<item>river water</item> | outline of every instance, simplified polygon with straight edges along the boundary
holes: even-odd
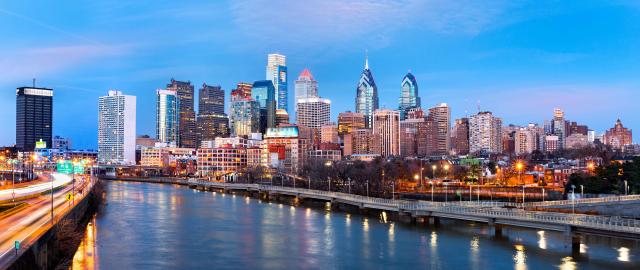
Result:
[[[570,248],[565,246],[563,235],[555,232],[505,228],[501,238],[493,237],[486,225],[443,220],[438,227],[409,225],[388,220],[382,215],[375,217],[331,211],[320,208],[294,207],[284,204],[263,202],[242,196],[192,190],[185,186],[126,182],[108,182],[106,205],[87,226],[84,239],[74,257],[72,269],[347,269],[611,269],[640,269],[640,242],[598,237],[588,237],[582,241],[580,258],[572,259]]]

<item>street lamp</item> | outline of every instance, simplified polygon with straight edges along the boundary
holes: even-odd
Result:
[[[444,166],[445,174],[445,179],[448,179],[448,171],[450,167],[450,166],[449,164],[445,164]]]
[[[432,179],[435,179],[435,174],[437,167],[438,166],[434,164],[433,166],[432,164]]]
[[[519,181],[522,182],[522,171],[524,168],[524,163],[523,165],[522,161],[518,161],[516,164],[516,168],[519,174]],[[524,183],[523,184],[524,186]]]
[[[582,185],[580,185],[581,189],[581,198],[584,198],[584,186]]]
[[[628,184],[627,180],[624,180],[625,186],[625,195],[628,195]]]

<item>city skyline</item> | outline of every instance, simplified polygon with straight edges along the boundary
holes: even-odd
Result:
[[[301,38],[284,38],[253,48],[242,46],[234,51],[228,44],[220,50],[212,50],[210,36],[198,41],[171,42],[167,45],[149,44],[132,44],[132,32],[159,28],[160,24],[156,19],[133,16],[130,11],[116,17],[111,24],[106,24],[95,7],[107,4],[79,5],[57,15],[33,12],[16,3],[0,5],[0,21],[6,25],[21,25],[0,30],[10,38],[20,37],[21,41],[8,41],[4,49],[22,48],[2,62],[3,67],[15,66],[0,83],[5,90],[0,98],[2,126],[15,126],[14,89],[30,85],[33,77],[38,79],[36,87],[54,88],[53,134],[73,139],[75,148],[97,148],[97,98],[113,88],[138,97],[138,135],[155,133],[155,90],[163,87],[170,78],[199,84],[221,85],[228,102],[230,92],[238,82],[251,82],[263,79],[267,53],[279,53],[287,56],[288,72],[297,75],[305,68],[309,68],[326,98],[332,100],[331,119],[335,121],[339,112],[354,110],[355,90],[366,50],[379,92],[380,108],[397,109],[403,75],[410,69],[418,81],[423,109],[445,102],[451,106],[451,120],[476,113],[478,100],[482,111],[491,111],[507,124],[525,125],[532,122],[542,125],[556,107],[564,109],[567,119],[585,124],[601,133],[613,126],[619,117],[631,130],[639,125],[638,108],[631,103],[637,99],[637,84],[634,80],[636,58],[630,51],[638,44],[637,29],[625,20],[637,21],[638,6],[593,2],[579,7],[558,5],[554,10],[522,15],[518,19],[504,14],[510,11],[523,12],[530,4],[516,7],[471,5],[466,11],[480,12],[495,9],[487,15],[486,22],[471,32],[464,27],[477,13],[465,14],[461,19],[441,18],[443,25],[431,22],[426,25],[413,21],[383,29],[383,35],[356,42],[351,41],[372,32],[351,29],[343,30],[350,35],[325,33],[312,15],[302,21],[314,27]],[[173,6],[162,4],[147,10],[159,12],[175,9],[181,12],[172,21],[183,16],[194,29],[187,31],[191,38],[197,37],[201,22],[194,18],[197,6]],[[251,34],[272,31],[238,18],[232,24],[240,37],[261,38]],[[83,27],[74,26],[59,15],[78,10],[88,11],[85,16],[95,18]],[[357,2],[369,16],[385,4],[404,11],[396,2],[371,4]],[[248,7],[244,4],[220,4],[227,17]],[[15,133],[0,134],[0,143],[7,145],[15,144]],[[324,9],[342,10],[350,6],[329,2]],[[131,20],[143,22],[142,26],[126,31],[121,26],[130,24]],[[321,39],[334,39],[335,46],[323,41],[308,50],[301,49]],[[588,19],[594,26],[581,31],[578,23]],[[409,40],[425,43],[413,43],[401,39],[412,32],[421,37]],[[294,120],[293,97],[289,94],[289,118]],[[222,37],[230,35],[215,27],[211,35]],[[379,21],[369,22],[375,27],[390,19],[382,15]],[[114,43],[115,33],[124,33],[122,43]],[[304,7],[287,6],[282,12],[293,12]],[[296,25],[293,20],[278,19],[275,23]],[[126,6],[107,6],[111,10],[128,11]],[[52,60],[71,55],[61,65]],[[61,108],[83,108],[83,114]],[[410,2],[404,3],[417,9],[426,7]],[[371,45],[376,38],[383,39],[382,45]],[[565,38],[560,33],[571,29],[572,34]],[[447,4],[435,4],[437,8],[448,10]],[[158,64],[147,60],[159,56]],[[506,17],[504,24],[495,22]],[[181,58],[170,53],[181,52]]]

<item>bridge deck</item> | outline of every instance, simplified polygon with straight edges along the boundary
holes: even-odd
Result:
[[[509,203],[477,202],[440,202],[418,201],[396,200],[380,198],[376,198],[344,193],[287,187],[253,184],[210,182],[192,179],[188,181],[188,185],[209,188],[217,188],[227,190],[240,190],[264,192],[343,203],[361,207],[408,214],[414,217],[424,217],[429,216],[471,221],[485,222],[489,223],[548,230],[561,231],[571,233],[584,233],[636,239],[640,239],[640,221],[615,217],[576,214],[541,212],[510,208],[505,208]]]

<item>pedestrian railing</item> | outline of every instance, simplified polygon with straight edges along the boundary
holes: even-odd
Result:
[[[598,198],[586,198],[570,200],[544,201],[546,202],[529,202],[524,204],[525,207],[537,207],[560,206],[566,206],[576,204],[585,204],[606,203],[613,202],[636,201],[640,201],[640,195],[625,195],[621,196],[613,196]]]
[[[501,202],[472,201],[438,202],[398,200],[370,197],[339,192],[327,191],[299,188],[254,184],[211,182],[192,179],[188,183],[220,188],[247,189],[294,193],[300,195],[319,196],[358,203],[371,204],[381,207],[413,212],[418,211],[424,211],[448,214],[457,214],[471,217],[500,218],[546,224],[565,225],[630,233],[640,233],[640,220],[628,219],[617,217],[562,213],[528,211],[521,209],[509,209],[504,206],[519,206],[523,204],[517,204]],[[606,198],[580,199],[583,203],[588,200],[592,202],[603,202],[616,201],[613,197]],[[620,200],[640,200],[640,195],[616,197]],[[558,205],[567,204],[566,201],[544,202]],[[527,207],[536,203],[526,203]]]

